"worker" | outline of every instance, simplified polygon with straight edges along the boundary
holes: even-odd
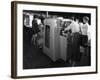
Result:
[[[40,22],[40,20],[39,20],[37,15],[34,15],[34,17],[32,21],[32,29],[33,35],[31,41],[35,46],[36,44],[36,40],[37,34],[39,31],[38,25]]]
[[[78,22],[76,22],[74,21],[74,17],[71,18],[71,23],[66,29],[65,27],[65,31],[68,30],[72,31],[71,32],[71,36],[69,40],[71,41],[68,43],[67,53],[68,52],[67,54],[71,55],[69,57],[69,61],[71,65],[72,63],[72,66],[75,66],[76,62],[80,60],[80,36],[79,32],[80,30]]]

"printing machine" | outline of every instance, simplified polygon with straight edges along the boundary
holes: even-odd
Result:
[[[54,61],[58,60],[59,59],[63,59],[65,62],[67,59],[67,36],[62,35],[61,33],[61,29],[62,25],[61,24],[65,22],[66,20],[66,22],[71,20],[65,19],[61,19],[51,18],[47,18],[49,19],[45,19],[44,22],[45,27],[44,28],[44,41],[43,48],[43,52],[48,56]]]

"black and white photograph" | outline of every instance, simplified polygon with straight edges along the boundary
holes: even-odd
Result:
[[[91,64],[91,51],[90,53],[91,45],[91,24],[91,14],[81,13],[62,12],[41,11],[37,11],[23,10],[23,68],[25,69],[44,68],[63,67],[71,67],[86,66],[90,66]]]
[[[49,4],[44,3],[18,2],[13,2],[12,4],[13,8],[12,13],[15,16],[12,21],[13,22],[12,31],[13,32],[12,39],[13,40],[12,44],[14,50],[12,50],[12,60],[13,58],[12,65],[13,69],[12,70],[12,76],[17,77],[22,77],[29,76],[31,77],[38,76],[60,75],[65,74],[63,75],[72,74],[77,74],[92,73],[96,73],[97,71],[97,21],[97,16],[96,11],[97,13],[97,7],[95,6],[91,6],[71,5]]]

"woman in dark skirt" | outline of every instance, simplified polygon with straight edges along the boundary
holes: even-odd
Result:
[[[71,30],[72,34],[71,32],[68,38],[67,36],[67,41],[68,45],[67,43],[68,48],[67,46],[67,51],[68,59],[71,65],[74,66],[75,66],[76,62],[80,60],[81,56],[80,55],[80,37],[79,30],[80,32],[79,24],[73,20],[72,19],[71,24],[64,30]]]
[[[89,18],[87,16],[83,17],[83,19],[84,24],[85,25],[81,26],[81,45],[84,47],[86,47],[87,44],[89,39],[90,35],[88,35],[90,27],[89,23],[88,25]]]
[[[80,61],[80,55],[81,57],[80,50],[80,34],[77,32],[73,34],[72,39],[72,54],[73,52],[72,56],[72,60],[75,61]]]

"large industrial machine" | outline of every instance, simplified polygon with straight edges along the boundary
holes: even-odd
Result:
[[[54,61],[58,60],[59,59],[63,59],[65,62],[67,59],[67,37],[62,35],[61,32],[61,27],[62,25],[61,24],[65,21],[70,21],[66,19],[64,20],[63,18],[63,20],[52,18],[48,18],[50,19],[45,19],[44,22],[45,26],[44,31],[45,35],[44,33],[44,41],[43,48],[43,52],[48,56]]]

